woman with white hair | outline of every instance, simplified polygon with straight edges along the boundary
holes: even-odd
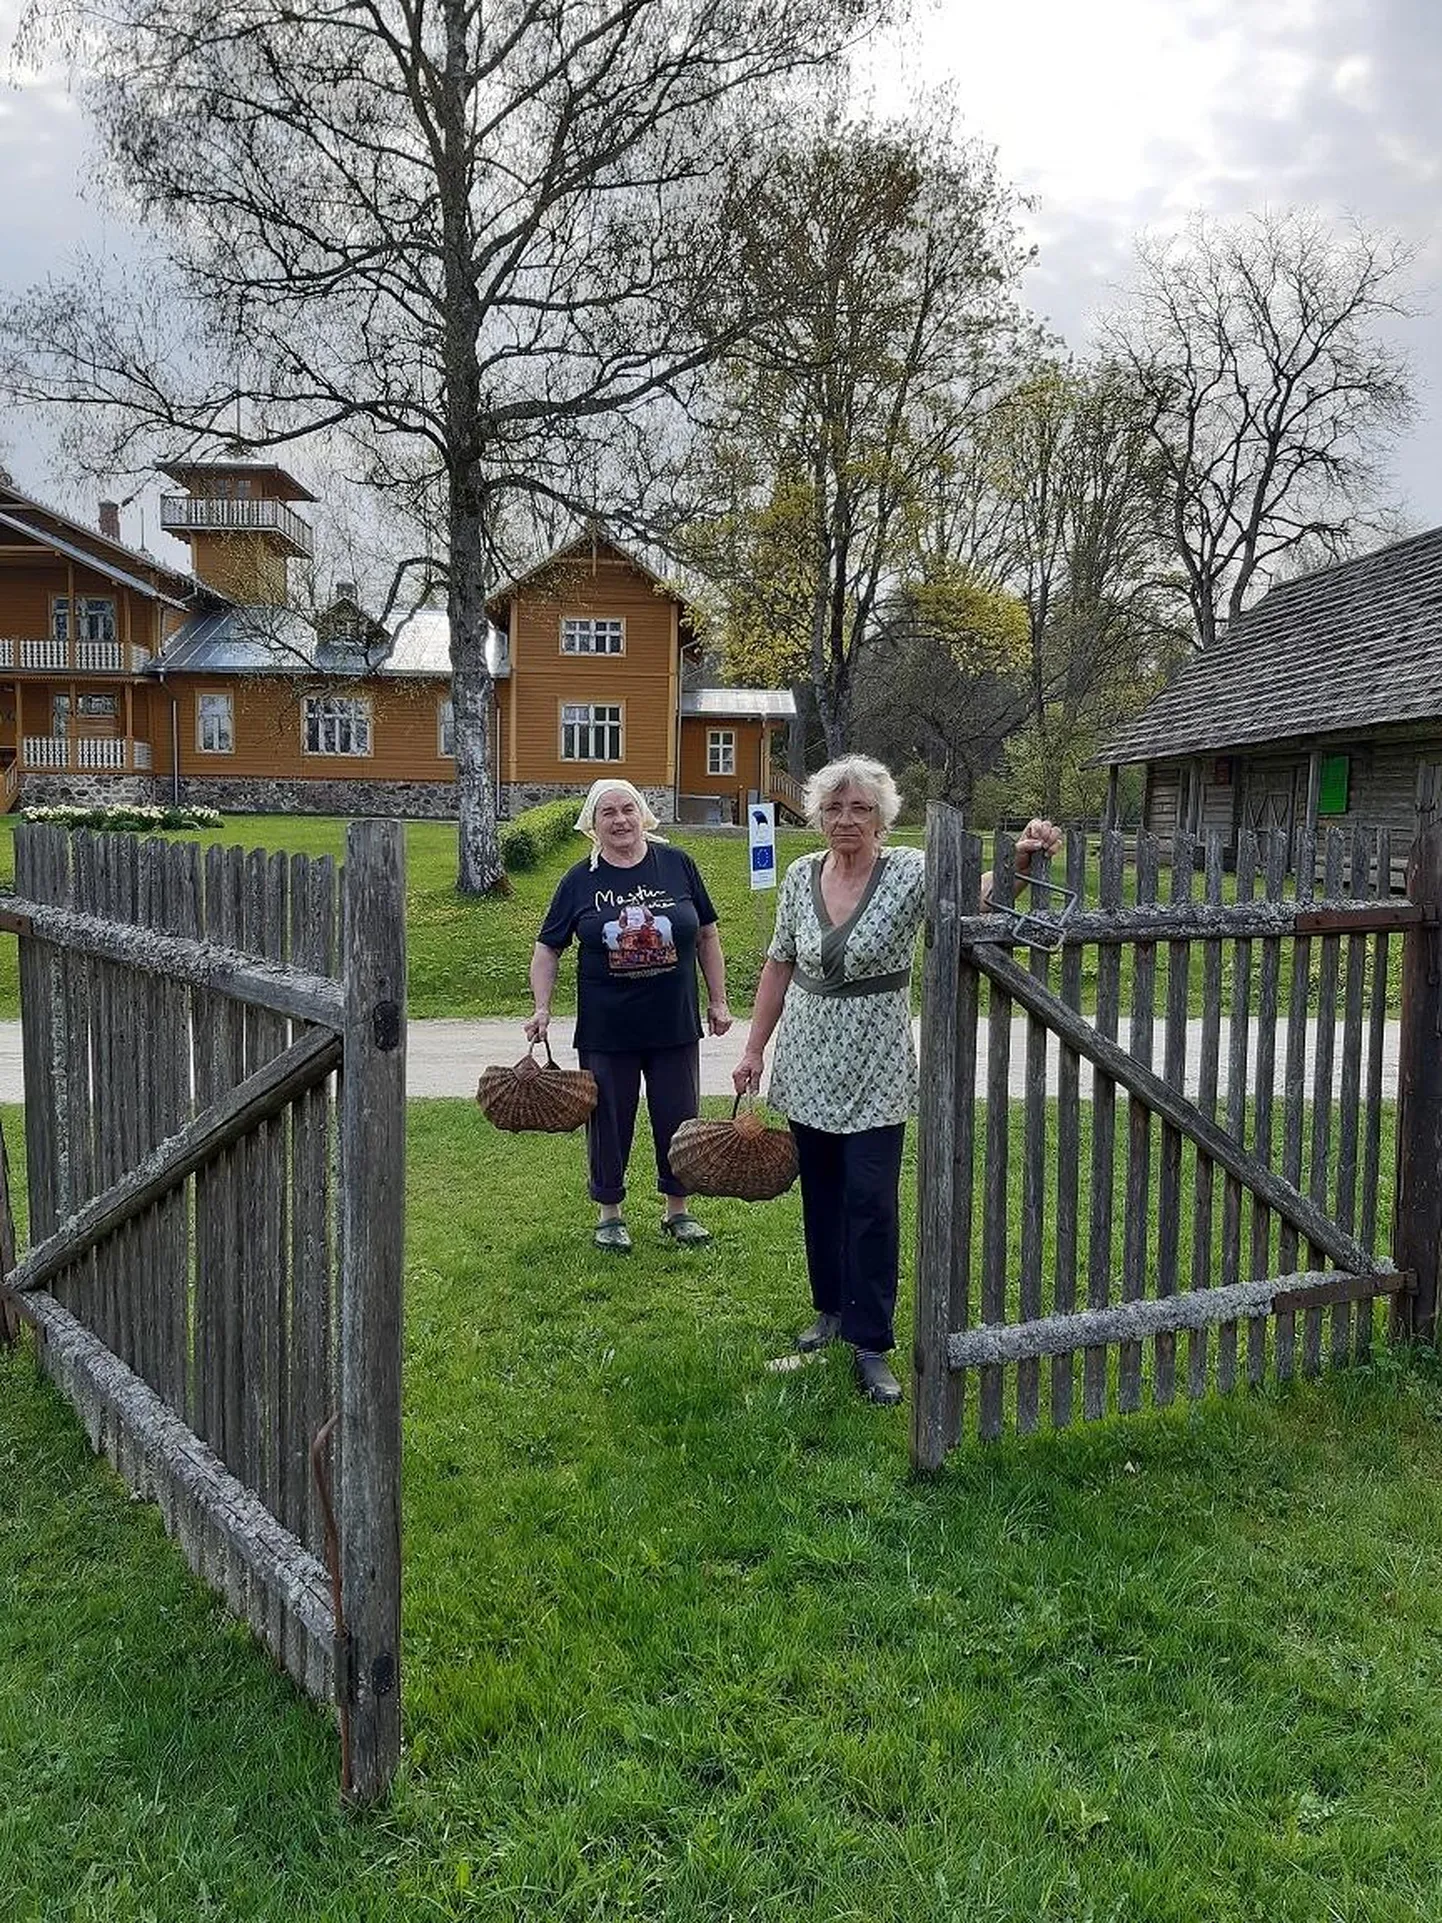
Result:
[[[804,801],[808,822],[826,838],[825,850],[791,864],[780,888],[773,941],[758,985],[747,1046],[733,1077],[738,1093],[760,1089],[766,1045],[778,1025],[769,1101],[789,1118],[797,1147],[808,1270],[816,1318],[795,1340],[806,1353],[838,1340],[851,1344],[860,1389],[873,1403],[899,1403],[902,1389],[890,1367],[899,1260],[899,1180],[905,1124],[917,1094],[917,1065],[911,1031],[909,986],[914,942],[924,910],[924,856],[920,849],[884,846],[899,809],[899,793],[883,763],[853,754],[822,767],[807,783]],[[1034,852],[1049,854],[1060,845],[1060,832],[1047,821],[1033,819],[1016,842],[1018,872],[1025,873]]]
[[[593,1239],[599,1249],[626,1253],[633,1245],[622,1214],[626,1172],[643,1080],[654,1139],[659,1189],[664,1199],[663,1231],[682,1247],[706,1244],[711,1236],[689,1211],[687,1194],[671,1170],[667,1152],[676,1127],[699,1112],[699,1042],[701,1030],[695,973],[698,963],[707,987],[709,1033],[723,1035],[731,1025],[716,912],[695,862],[654,832],[659,824],[641,792],[626,780],[603,776],[591,786],[575,826],[593,842],[590,856],[573,865],[557,886],[534,949],[529,973],[535,1009],[524,1030],[531,1041],[546,1037],[561,954],[574,939],[578,944],[576,1045],[580,1061],[597,1079],[598,1103],[588,1123],[589,1193],[600,1209]]]

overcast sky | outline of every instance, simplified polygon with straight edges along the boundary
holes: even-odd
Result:
[[[906,48],[881,49],[865,63],[882,109],[901,109],[921,84],[952,81],[967,131],[996,145],[1004,173],[1038,203],[1030,225],[1040,253],[1025,288],[1030,302],[1076,348],[1085,349],[1096,313],[1116,302],[1138,229],[1178,227],[1197,209],[1224,216],[1259,207],[1305,204],[1399,230],[1419,248],[1414,288],[1419,312],[1397,335],[1415,368],[1420,418],[1394,461],[1395,497],[1415,526],[1442,525],[1442,249],[1436,228],[1442,173],[1442,0],[985,0],[943,0],[922,13]],[[86,133],[62,74],[49,74],[0,93],[0,285],[16,290],[63,266],[70,246],[103,235],[102,211],[85,192]],[[18,481],[59,500],[68,491],[33,431],[8,421],[0,432]],[[4,61],[23,0],[0,0],[0,61]],[[151,524],[142,532],[157,551],[164,540]],[[143,530],[127,515],[127,539]]]

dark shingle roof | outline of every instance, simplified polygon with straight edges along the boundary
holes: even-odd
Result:
[[[1125,763],[1442,718],[1442,532],[1440,528],[1274,587],[1233,625],[1227,637],[1188,663],[1174,682],[1118,732],[1097,758],[1101,763]]]

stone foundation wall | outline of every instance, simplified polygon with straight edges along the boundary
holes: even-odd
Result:
[[[181,804],[213,807],[224,813],[306,814],[336,816],[374,815],[410,819],[456,819],[458,793],[453,783],[352,780],[200,777],[181,779],[180,794]],[[162,799],[170,799],[169,777],[161,777]]]
[[[18,807],[67,805],[91,808],[161,803],[169,801],[169,783],[158,783],[151,774],[88,774],[69,772],[52,774],[30,771],[23,776]]]

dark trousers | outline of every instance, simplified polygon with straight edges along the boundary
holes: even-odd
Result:
[[[670,1196],[685,1196],[686,1190],[671,1172],[668,1156],[670,1142],[680,1122],[696,1117],[699,1111],[699,1044],[694,1042],[679,1047],[627,1053],[581,1051],[579,1062],[595,1076],[598,1089],[598,1103],[587,1124],[590,1199],[602,1204],[620,1204],[625,1198],[625,1174],[632,1143],[643,1076],[655,1147],[659,1191]]]
[[[894,1347],[893,1318],[898,1289],[899,1237],[899,1180],[905,1127],[901,1123],[845,1135],[818,1130],[791,1122],[797,1151],[808,1267],[814,1305],[819,1313],[841,1316],[841,1339],[865,1350],[886,1351]]]

